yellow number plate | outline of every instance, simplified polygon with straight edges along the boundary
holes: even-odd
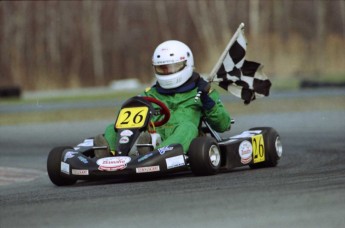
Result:
[[[258,135],[252,136],[253,154],[253,158],[254,158],[253,162],[256,163],[262,162],[265,161],[265,150],[263,136],[264,135],[260,134]]]
[[[115,126],[117,129],[130,128],[139,128],[143,126],[146,120],[148,111],[148,107],[142,106],[144,107],[135,107],[125,108],[121,109],[121,110],[118,116]]]

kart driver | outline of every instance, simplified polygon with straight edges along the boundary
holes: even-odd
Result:
[[[155,50],[152,57],[153,67],[156,79],[156,84],[142,93],[141,95],[155,98],[163,102],[170,110],[170,118],[168,122],[162,126],[155,128],[162,138],[162,142],[156,149],[178,143],[182,145],[184,153],[187,153],[192,140],[198,136],[201,117],[205,116],[207,121],[215,131],[222,132],[230,129],[231,123],[230,116],[220,100],[219,94],[216,90],[212,89],[210,83],[205,81],[198,73],[194,72],[194,62],[193,55],[189,47],[180,41],[170,40],[160,44]],[[109,156],[109,154],[115,155],[116,142],[117,142],[113,123],[106,128],[104,135],[100,135],[95,138],[95,145],[109,145],[109,150],[102,154],[102,150],[96,150],[96,157],[100,157]]]

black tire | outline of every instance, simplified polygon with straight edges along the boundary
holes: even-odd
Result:
[[[64,150],[69,149],[74,149],[71,147],[58,147],[51,150],[48,156],[47,163],[47,167],[48,175],[50,179],[55,185],[60,186],[66,186],[75,184],[78,180],[66,177],[65,177],[61,175],[61,160]]]
[[[215,139],[205,136],[195,138],[192,142],[190,146],[188,155],[189,159],[190,166],[193,174],[198,175],[213,175],[219,172],[221,164],[221,153],[217,143]],[[213,156],[211,159],[211,155]]]
[[[256,128],[252,128],[249,130],[262,130],[264,135],[265,155],[267,159],[263,162],[249,165],[252,169],[260,168],[273,167],[277,166],[278,162],[282,155],[282,146],[279,135],[275,129],[268,127],[258,127]]]

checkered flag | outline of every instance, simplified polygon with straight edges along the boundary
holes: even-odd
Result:
[[[246,40],[244,36],[244,25],[242,22],[227,46],[221,57],[210,75],[209,81],[216,82],[221,87],[244,100],[244,104],[248,104],[257,98],[255,97],[261,97],[268,96],[271,83],[267,78],[267,77],[262,71],[263,66],[259,63],[245,60],[246,48]]]

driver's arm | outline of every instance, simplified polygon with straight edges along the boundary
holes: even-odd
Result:
[[[230,129],[231,127],[231,118],[229,113],[225,107],[224,106],[220,99],[220,95],[219,94],[216,90],[212,90],[208,95],[209,95],[211,99],[215,102],[215,104],[212,108],[208,109],[204,109],[204,113],[207,121],[215,131],[219,132],[223,132]]]

